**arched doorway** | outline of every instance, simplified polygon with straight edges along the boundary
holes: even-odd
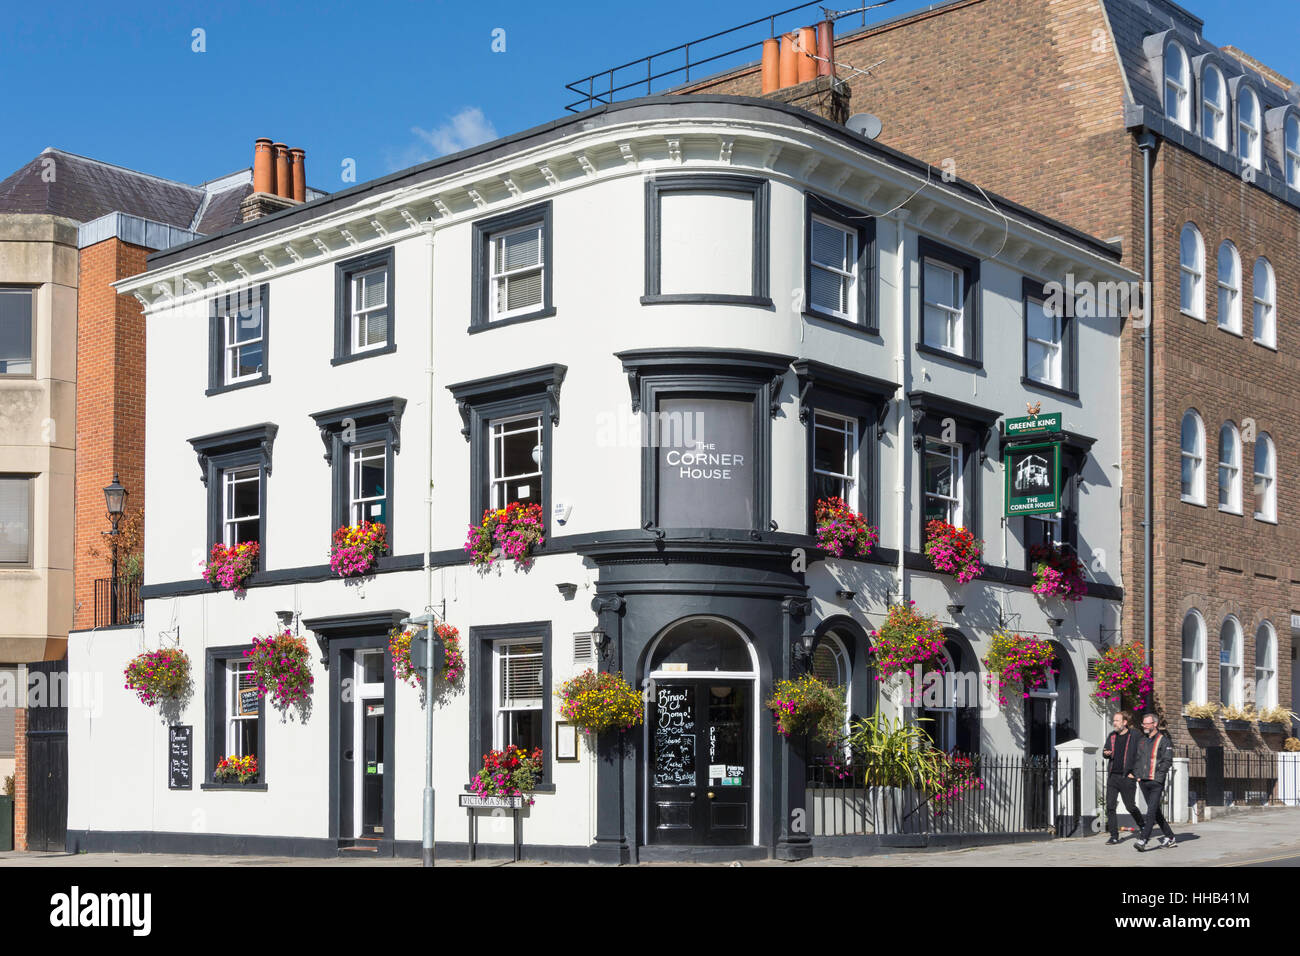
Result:
[[[754,842],[759,790],[757,660],[753,646],[734,624],[717,617],[699,616],[676,621],[653,639],[645,652],[644,678],[649,692],[645,746],[644,840],[648,844],[691,845],[747,845]]]

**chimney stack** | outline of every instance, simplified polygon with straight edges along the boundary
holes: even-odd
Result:
[[[275,193],[274,176],[274,160],[271,139],[263,137],[256,140],[253,173],[253,186],[254,192],[265,193]]]
[[[262,137],[255,140],[252,191],[240,204],[241,220],[246,222],[261,218],[306,200],[305,167],[305,151],[300,148],[289,149],[285,143],[273,143],[270,138]]]
[[[818,114],[833,122],[842,124],[849,118],[849,87],[835,77],[833,21],[828,18],[813,26],[808,26],[783,34],[778,41],[774,38],[764,41],[760,72],[762,94],[776,101],[796,106]]]

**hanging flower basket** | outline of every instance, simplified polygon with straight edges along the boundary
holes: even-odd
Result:
[[[377,562],[379,557],[387,552],[387,529],[383,523],[362,522],[358,525],[350,525],[338,528],[333,534],[330,561],[331,571],[340,576],[362,575],[369,572]]]
[[[1030,549],[1029,555],[1034,571],[1035,582],[1031,588],[1033,593],[1045,597],[1058,597],[1064,600],[1074,602],[1081,601],[1088,591],[1082,564],[1075,555],[1058,548],[1034,544]]]
[[[890,606],[884,623],[870,637],[877,681],[884,681],[895,674],[908,672],[916,665],[924,666],[940,659],[945,638],[942,626],[933,616],[923,615],[916,611],[914,601]]]
[[[442,667],[436,678],[455,689],[459,688],[466,666],[457,628],[442,622],[434,626],[435,636],[441,641],[444,653]],[[411,660],[411,642],[414,632],[395,628],[390,633],[389,645],[395,676],[413,686],[422,686],[425,676],[424,670],[413,667]]]
[[[286,629],[283,633],[261,638],[253,638],[252,647],[243,652],[258,682],[259,694],[270,694],[273,704],[283,710],[294,704],[307,701],[310,696],[314,679],[310,672],[310,654],[305,640]]]
[[[837,496],[818,500],[815,506],[816,536],[818,547],[837,557],[867,557],[878,540],[878,529],[868,524],[863,516],[847,507],[846,503]]]
[[[810,673],[797,679],[776,681],[772,695],[764,704],[774,715],[778,733],[786,737],[808,734],[832,747],[843,739],[845,734],[846,705],[844,688],[840,686],[832,687]]]
[[[1105,648],[1095,667],[1097,688],[1092,692],[1092,697],[1099,702],[1119,704],[1140,711],[1145,710],[1153,688],[1151,669],[1145,663],[1143,645],[1132,642],[1126,644]]]
[[[975,538],[970,531],[938,520],[930,520],[926,526],[926,536],[925,553],[936,571],[953,575],[960,585],[981,576],[984,570],[981,562],[983,542]]]
[[[208,561],[202,576],[209,584],[224,590],[243,591],[245,581],[256,571],[260,545],[255,542],[246,542],[229,547],[219,543],[212,546]]]
[[[215,782],[246,784],[256,782],[258,777],[259,769],[257,758],[252,755],[241,757],[234,754],[221,758],[214,771],[213,776]]]
[[[999,705],[1006,706],[1008,702],[1007,687],[1019,688],[1021,698],[1029,698],[1030,691],[1047,687],[1049,675],[1058,673],[1055,663],[1055,651],[1050,641],[999,631],[993,635],[989,652],[982,660],[989,672],[988,679],[990,688],[996,677]]]
[[[125,689],[135,691],[141,702],[151,707],[162,701],[178,699],[183,696],[190,680],[190,662],[186,653],[178,648],[167,648],[140,654],[130,661],[124,671]]]
[[[543,765],[543,754],[539,747],[530,753],[513,745],[503,750],[495,750],[483,755],[483,766],[471,780],[468,786],[471,792],[481,797],[500,796],[524,796],[530,806],[534,801],[531,794],[541,780]]]
[[[562,700],[560,711],[562,718],[587,733],[591,734],[613,729],[623,732],[641,724],[644,719],[644,709],[641,694],[629,685],[621,673],[599,672],[589,669],[564,684],[556,693]]]
[[[485,511],[480,523],[469,527],[464,549],[471,554],[474,566],[487,569],[499,558],[511,558],[517,567],[530,568],[534,550],[544,542],[544,514],[540,505],[512,502],[505,508]]]

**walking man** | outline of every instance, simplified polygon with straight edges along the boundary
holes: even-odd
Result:
[[[1162,832],[1161,847],[1175,847],[1176,843],[1174,835],[1162,813],[1161,802],[1166,779],[1173,762],[1173,750],[1167,736],[1159,731],[1156,714],[1148,713],[1143,717],[1142,726],[1144,737],[1136,742],[1136,763],[1134,774],[1142,791],[1147,809],[1145,821],[1139,838],[1134,844],[1137,851],[1145,851],[1152,832],[1153,824],[1158,824]]]
[[[1106,789],[1106,816],[1109,834],[1107,845],[1119,844],[1119,825],[1116,813],[1119,798],[1122,796],[1125,807],[1133,818],[1137,832],[1141,833],[1144,823],[1143,816],[1137,807],[1136,796],[1137,782],[1133,774],[1136,763],[1138,734],[1130,732],[1131,716],[1128,711],[1119,711],[1112,715],[1113,732],[1108,736],[1103,749],[1103,756],[1109,760]]]

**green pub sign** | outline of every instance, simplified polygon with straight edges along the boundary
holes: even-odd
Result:
[[[1052,412],[1027,417],[1009,418],[1005,419],[1005,434],[1008,439],[1020,439],[1035,438],[1050,434],[1057,434],[1061,432],[1062,412]]]
[[[1055,514],[1061,510],[1060,444],[1055,442],[1042,443],[1008,446],[1004,453],[1005,487],[1005,516]]]

